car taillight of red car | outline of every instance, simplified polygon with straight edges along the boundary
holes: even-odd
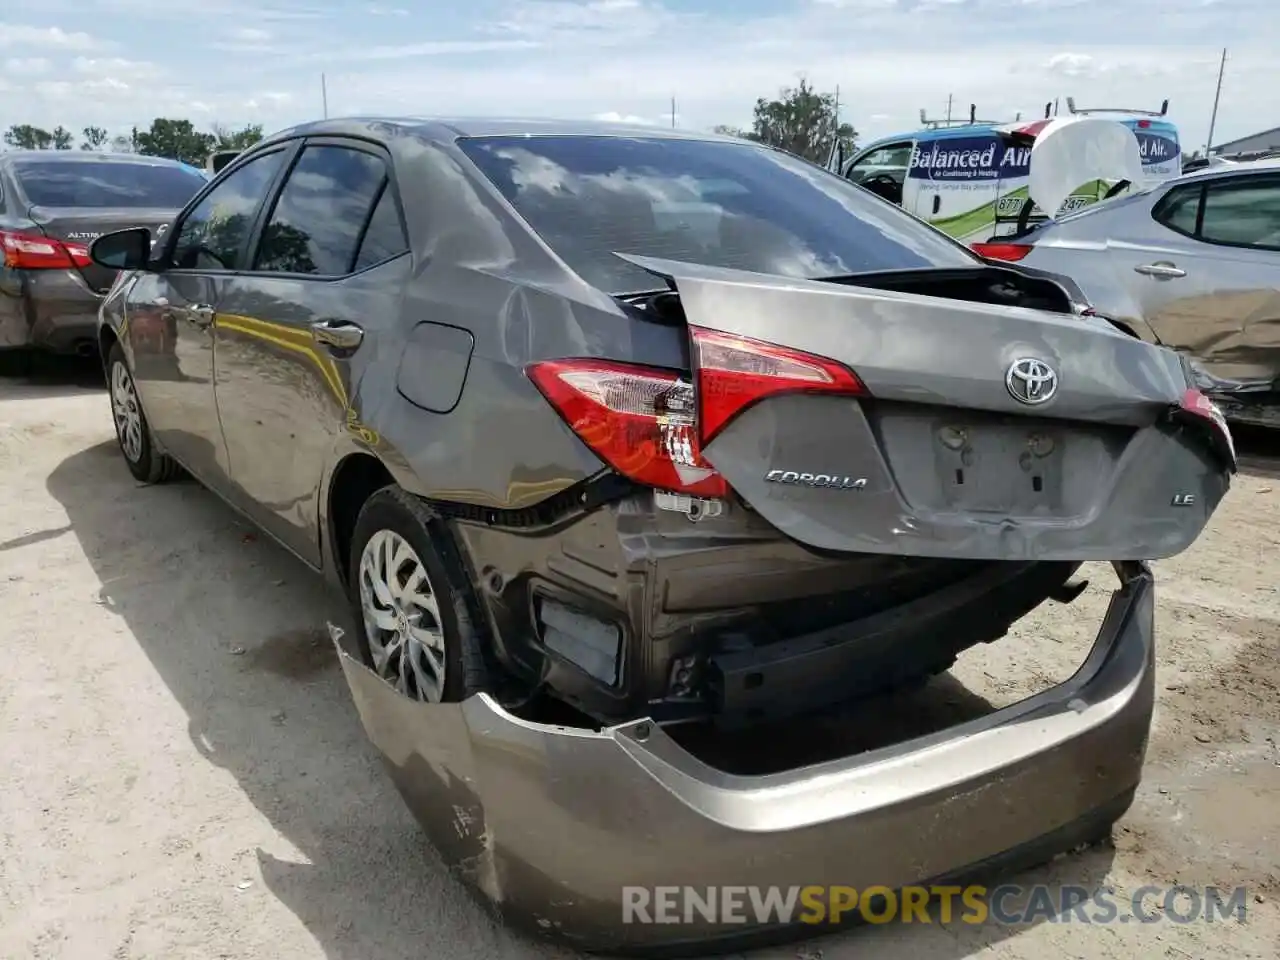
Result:
[[[773,344],[693,326],[690,330],[694,374],[594,358],[552,360],[531,364],[527,372],[534,384],[579,438],[616,472],[644,485],[705,499],[727,496],[729,484],[703,458],[701,450],[735,418],[760,400],[790,392],[825,393],[864,397],[868,390],[851,370],[830,360]]]

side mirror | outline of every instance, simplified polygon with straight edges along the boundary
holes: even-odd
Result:
[[[98,265],[114,270],[145,270],[150,260],[152,240],[150,230],[140,227],[111,232],[98,237],[91,245],[89,251],[90,258]]]

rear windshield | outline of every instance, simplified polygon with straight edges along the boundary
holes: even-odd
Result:
[[[167,165],[116,161],[94,162],[90,160],[34,160],[14,161],[13,171],[23,193],[32,205],[46,207],[111,208],[182,208],[207,181],[194,169]]]
[[[654,278],[611,254],[619,252],[795,277],[816,278],[895,269],[971,266],[977,261],[965,248],[891,204],[846,181],[797,158],[749,143],[648,138],[566,136],[463,138],[458,145],[552,249],[589,283],[612,294],[654,289]]]

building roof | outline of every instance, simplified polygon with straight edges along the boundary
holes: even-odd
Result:
[[[1280,143],[1280,127],[1276,127],[1265,130],[1211,147],[1211,152],[1215,153],[1230,152],[1233,148],[1257,139],[1274,135],[1276,143]]]

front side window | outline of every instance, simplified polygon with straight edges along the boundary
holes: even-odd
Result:
[[[914,147],[912,142],[888,145],[876,149],[856,160],[849,168],[848,177],[852,182],[857,183],[877,174],[883,174],[891,177],[900,183],[905,179]]]
[[[45,207],[95,209],[114,208],[137,209],[181,209],[207,183],[199,171],[186,167],[142,161],[75,159],[24,159],[13,162],[13,174],[30,205]]]
[[[286,180],[262,234],[253,270],[263,272],[342,276],[351,272],[366,222],[387,178],[386,164],[380,157],[362,150],[332,145],[307,145]]]
[[[285,158],[284,150],[277,150],[257,157],[232,173],[212,190],[181,222],[171,259],[171,265],[176,269],[234,270],[242,268],[241,253],[252,228],[255,213],[267,194]]]
[[[846,180],[795,157],[751,143],[618,136],[462,137],[459,147],[555,252],[586,281],[611,294],[655,289],[655,278],[613,255],[627,253],[793,277],[820,278],[883,270],[952,266],[969,268],[979,262],[968,250],[904,212],[881,201]]]
[[[1270,249],[1280,249],[1280,177],[1269,178],[1252,177],[1216,180],[1207,182],[1199,237],[1207,242]]]

